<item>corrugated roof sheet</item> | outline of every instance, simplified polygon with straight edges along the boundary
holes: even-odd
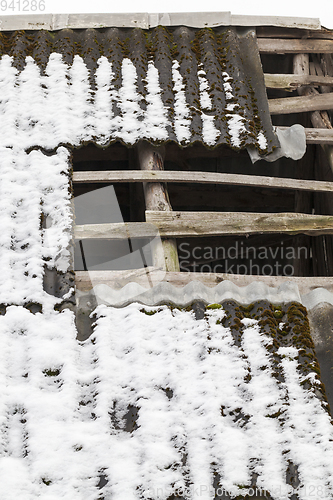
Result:
[[[0,84],[2,91],[0,111],[4,121],[9,120],[8,136],[14,141],[12,127],[22,129],[22,109],[25,109],[24,138],[18,141],[26,147],[41,146],[51,150],[61,144],[79,144],[90,141],[104,145],[116,140],[132,144],[143,138],[156,142],[175,141],[184,146],[200,141],[211,147],[226,143],[234,148],[255,147],[262,152],[269,152],[278,144],[272,129],[259,54],[254,31],[239,31],[233,28],[204,29],[200,30],[183,27],[171,29],[158,27],[152,30],[108,28],[102,29],[20,32],[0,33],[0,54],[11,56],[11,61],[3,57],[0,69]],[[2,145],[11,146],[11,142],[2,140]],[[54,53],[62,55],[60,60]],[[11,107],[6,106],[10,99]]]
[[[1,427],[0,432],[0,498],[21,500],[50,499],[141,499],[165,500],[175,498],[197,499],[228,498],[247,499],[258,496],[278,500],[289,498],[309,499],[308,491],[318,492],[315,498],[333,498],[332,447],[333,431],[304,308],[296,303],[280,307],[261,302],[243,308],[228,300],[223,306],[197,308],[195,312],[164,306],[152,309],[135,304],[122,308],[98,308],[93,337],[82,343],[76,342],[73,315],[70,311],[57,312],[53,310],[33,314],[23,307],[10,306],[0,318]]]

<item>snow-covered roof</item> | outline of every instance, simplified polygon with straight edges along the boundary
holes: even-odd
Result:
[[[262,492],[277,500],[296,494],[300,500],[308,500],[310,491],[317,491],[317,497],[330,498],[333,492],[333,430],[321,386],[304,308],[296,304],[277,308],[261,301],[247,309],[230,302],[205,309],[203,319],[196,319],[194,312],[165,306],[150,308],[135,304],[119,309],[100,306],[97,310],[93,337],[78,344],[72,313],[51,311],[33,314],[21,306],[10,306],[0,320],[1,435],[0,494],[3,499],[15,498],[27,500],[63,498],[73,500],[111,498],[116,500],[148,498],[165,500],[173,494],[189,499],[211,499],[218,492],[241,498]]]
[[[78,343],[74,312],[65,303],[73,298],[70,286],[71,194],[69,188],[70,148],[91,141],[101,145],[119,139],[130,145],[143,138],[159,142],[174,140],[185,146],[196,140],[212,146],[224,141],[236,148],[251,144],[270,149],[270,124],[266,100],[260,98],[263,87],[254,37],[250,30],[243,38],[235,29],[199,32],[182,27],[174,31],[152,30],[147,37],[141,30],[85,30],[81,33],[66,31],[4,34],[5,48],[0,64],[0,112],[2,127],[0,142],[1,191],[0,359],[0,500],[69,499],[168,499],[173,494],[189,499],[209,499],[221,494],[254,496],[255,491],[267,492],[276,500],[296,494],[300,500],[308,500],[313,494],[328,498],[333,494],[333,431],[304,308],[298,304],[271,305],[264,301],[242,308],[232,301],[206,308],[200,303],[196,311],[163,305],[153,308],[134,303],[122,308],[99,306],[95,312],[93,334],[86,340]],[[218,109],[224,110],[220,122],[214,117]],[[54,285],[52,279],[65,283],[63,288]],[[57,288],[59,298],[47,292]]]
[[[1,33],[2,42],[0,67],[1,113],[5,133],[0,136],[0,145],[9,146],[20,143],[24,149],[39,146],[49,150],[63,144],[74,146],[91,141],[102,146],[118,139],[129,146],[144,138],[156,143],[174,141],[185,147],[198,141],[210,147],[227,144],[236,149],[254,147],[263,152],[270,152],[278,143],[272,129],[261,64],[254,31],[238,32],[235,28],[197,29],[184,27],[170,28],[159,27],[151,30],[110,28],[98,30],[62,30],[51,33],[45,31]]]

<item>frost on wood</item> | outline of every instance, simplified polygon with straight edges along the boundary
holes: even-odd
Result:
[[[83,59],[77,54],[71,65],[64,63],[61,54],[51,52],[44,73],[31,56],[26,57],[24,69],[20,72],[14,68],[12,56],[4,55],[0,61],[0,110],[3,131],[0,138],[0,146],[9,147],[20,145],[24,150],[38,146],[50,150],[65,144],[76,146],[91,140],[100,145],[106,145],[112,141],[120,140],[127,144],[133,144],[142,139],[158,142],[174,140],[183,145],[199,140],[211,148],[219,143],[229,144],[236,149],[252,144],[261,150],[267,149],[267,141],[262,130],[250,135],[251,110],[241,111],[232,85],[237,85],[227,73],[223,73],[223,89],[227,103],[221,117],[217,115],[212,103],[212,87],[208,81],[204,65],[200,63],[194,92],[193,83],[187,81],[188,74],[181,71],[181,65],[177,60],[173,60],[170,77],[172,98],[166,98],[161,76],[153,61],[148,61],[146,73],[137,68],[130,58],[124,57],[121,62],[119,75],[115,74],[110,61],[104,55],[98,59],[96,71],[91,73]],[[198,95],[191,107],[186,100],[188,95]],[[194,125],[196,114],[202,121]]]
[[[314,370],[302,375],[297,359],[300,353],[296,347],[281,347],[272,354],[273,339],[256,320],[246,317],[237,323],[237,330],[222,325],[228,314],[221,307],[207,309],[203,320],[196,320],[193,313],[164,306],[152,309],[134,303],[122,309],[99,307],[93,337],[80,344],[76,343],[73,316],[70,311],[33,315],[21,307],[10,306],[0,320],[1,435],[0,497],[4,498],[9,490],[14,498],[64,498],[72,500],[111,498],[116,500],[148,498],[165,500],[173,494],[184,492],[184,498],[214,499],[214,477],[218,479],[219,487],[233,495],[245,496],[255,476],[257,488],[270,492],[273,499],[289,498],[294,491],[286,482],[286,472],[290,463],[296,465],[300,483],[297,490],[299,500],[309,500],[309,486],[319,487],[324,484],[327,499],[333,494],[332,449],[333,429],[327,411],[315,392],[317,380]],[[276,377],[276,369],[284,377],[283,384]],[[301,383],[305,380],[313,380],[308,389]],[[98,489],[102,475],[104,487]]]
[[[0,211],[1,215],[0,249],[1,261],[0,290],[0,303],[11,304],[22,304],[30,301],[41,303],[48,299],[43,289],[44,264],[63,272],[67,271],[69,258],[68,248],[70,239],[71,223],[70,196],[68,184],[69,152],[64,148],[59,148],[54,155],[46,155],[39,151],[33,150],[28,154],[20,148],[10,148],[0,147],[1,183]]]

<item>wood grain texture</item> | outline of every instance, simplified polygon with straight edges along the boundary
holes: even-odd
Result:
[[[329,110],[333,109],[333,92],[328,94],[320,94],[303,96],[272,99],[268,99],[269,106],[269,110],[272,115],[283,114],[288,114],[322,110]]]
[[[322,144],[333,145],[333,129],[321,128],[305,128],[306,138],[307,145],[308,144]]]
[[[159,183],[163,182],[186,183],[214,184],[247,186],[269,188],[294,189],[308,191],[316,191],[333,192],[333,183],[322,181],[314,181],[250,175],[204,172],[192,171],[147,171],[127,170],[125,171],[96,171],[74,172],[73,177],[73,182],[78,183],[101,183],[140,182]],[[322,141],[333,141],[333,131],[326,130],[322,131],[318,130],[306,129],[306,132],[314,142],[322,134],[323,136]]]
[[[328,86],[328,87],[333,85],[333,77],[327,76],[306,75],[286,74],[264,74],[265,84],[267,88],[282,89],[288,91],[294,91],[297,87],[304,86]]]
[[[153,238],[157,236],[158,232],[157,228],[151,224],[143,222],[133,222],[131,223],[112,223],[94,224],[78,225],[74,226],[74,236],[76,240],[89,239],[108,239],[121,240],[133,238]]]
[[[333,53],[333,40],[326,39],[289,39],[258,38],[258,46],[261,53],[274,53],[278,54],[293,53]]]
[[[260,213],[218,212],[168,212],[146,211],[146,218],[147,222],[157,226],[161,236],[188,237],[223,235],[261,234],[266,233],[303,234],[314,235],[333,234],[333,216],[314,215],[291,213]]]

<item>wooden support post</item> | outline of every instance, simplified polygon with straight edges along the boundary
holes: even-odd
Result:
[[[313,264],[313,272],[317,275],[325,275],[332,270],[332,257],[331,253],[333,240],[331,235],[325,235],[312,239],[312,248],[314,253]],[[320,66],[318,60],[313,63],[309,63],[309,54],[296,54],[294,57],[294,73],[299,74],[308,75],[309,73],[320,74]],[[327,111],[315,111],[310,114],[311,121],[314,128],[325,128],[332,129],[332,125]],[[319,213],[323,213],[327,214],[331,213],[331,204],[325,205],[323,196],[322,198],[314,197],[314,208],[316,212],[319,208]],[[330,167],[333,173],[333,146],[322,145],[325,152]],[[319,92],[313,88],[307,87],[302,88],[298,88],[298,93],[304,96],[319,95]],[[317,170],[318,163],[314,173],[316,178],[318,174]],[[300,236],[297,243],[301,244],[303,240]],[[297,196],[303,198],[302,194],[298,193]],[[296,209],[300,209],[299,205]],[[330,199],[325,199],[330,202]]]
[[[162,242],[157,242],[153,249],[153,265],[168,271],[180,271],[179,264],[176,239],[163,239]],[[146,182],[144,185],[144,193],[146,206],[146,210],[161,211],[172,211],[167,190],[166,185],[161,183],[152,183]],[[155,171],[164,169],[163,163],[164,153],[164,147],[157,148],[146,142],[141,142],[138,146],[139,161],[141,170]]]
[[[312,242],[311,236],[305,235],[299,235],[294,241],[295,248],[293,264],[294,274],[297,276],[305,276],[311,274],[311,263],[309,254],[306,258],[299,258],[299,249],[305,247],[310,253],[310,249]],[[299,192],[299,191],[295,193],[295,213],[299,212],[311,214],[313,205],[313,196],[309,193]],[[310,63],[308,54],[296,54],[293,59],[293,73],[296,75],[304,75],[308,76],[310,72]],[[297,163],[297,172],[299,178],[311,178],[313,173],[312,170],[312,155],[309,160],[309,152]],[[310,95],[309,92],[310,87],[303,86],[297,89],[299,95],[304,96]]]
[[[310,113],[310,116],[313,127],[318,128],[327,128],[332,129],[332,125],[328,113],[325,111],[315,111]],[[308,75],[310,71],[309,56],[308,54],[294,54],[294,74],[304,74]],[[320,95],[318,91],[313,88],[307,87],[298,88],[298,93],[305,96]],[[324,149],[328,159],[330,166],[333,172],[333,146],[325,146]]]

